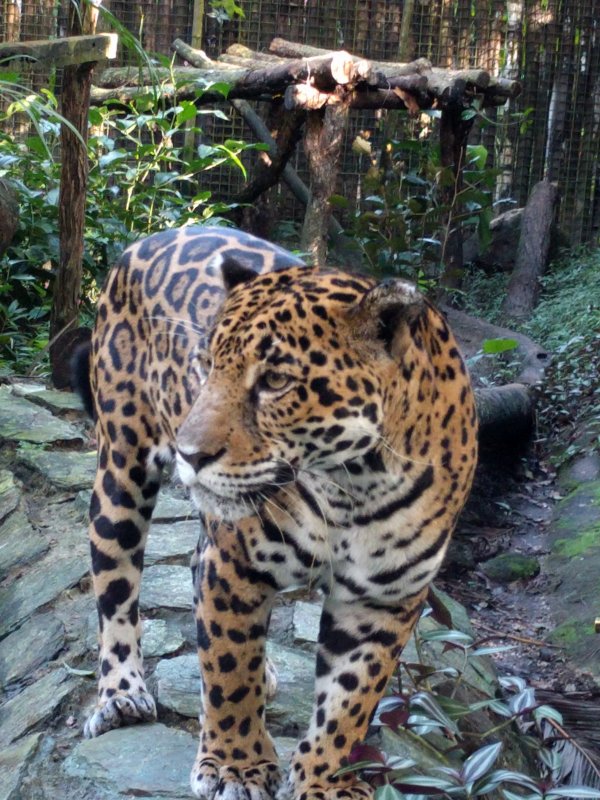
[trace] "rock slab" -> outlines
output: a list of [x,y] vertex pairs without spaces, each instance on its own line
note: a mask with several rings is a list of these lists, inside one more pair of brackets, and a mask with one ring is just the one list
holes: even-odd
[[97,738],[80,742],[63,764],[64,771],[70,776],[96,783],[106,788],[111,788],[120,796],[190,799],[188,776],[196,755],[197,745],[196,738],[187,732],[170,728],[158,723],[121,728],[110,731]]

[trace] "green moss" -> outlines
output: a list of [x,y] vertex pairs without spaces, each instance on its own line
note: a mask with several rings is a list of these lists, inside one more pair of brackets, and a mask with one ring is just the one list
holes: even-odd
[[517,580],[535,577],[540,571],[540,566],[538,561],[533,557],[524,555],[517,553],[505,553],[489,560],[482,565],[482,569],[488,578],[503,583],[509,583]]
[[566,647],[574,645],[586,638],[595,635],[592,625],[576,620],[567,620],[555,628],[548,637],[551,642]]
[[569,538],[558,539],[553,543],[552,551],[559,555],[567,557],[574,557],[582,555],[591,549],[600,546],[600,524],[592,527],[576,535]]

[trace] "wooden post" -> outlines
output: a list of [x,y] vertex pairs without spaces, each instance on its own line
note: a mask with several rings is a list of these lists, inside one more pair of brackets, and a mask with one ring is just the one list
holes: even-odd
[[[69,346],[78,323],[84,242],[83,238],[88,174],[87,134],[92,74],[95,61],[64,67],[61,100],[61,112],[79,134],[79,137],[64,122],[61,129],[61,176],[59,202],[59,230],[60,258],[55,280],[50,323],[50,359],[53,382],[57,388],[64,388],[69,382],[64,363],[69,360],[70,350]],[[99,10],[87,2],[82,8],[71,5],[69,15],[69,35],[92,34],[95,29]]]
[[465,162],[468,136],[474,119],[462,119],[463,107],[461,103],[450,105],[442,111],[440,130],[441,163],[443,168],[451,168],[454,178],[453,184],[442,188],[443,201],[449,208],[445,222],[445,232],[442,245],[442,260],[444,267],[440,282],[441,287],[446,290],[460,288],[462,280],[464,263],[463,258],[463,240],[461,222],[455,218],[461,213],[456,204],[458,196],[462,188],[462,172]]
[[307,205],[301,239],[301,249],[311,255],[313,263],[321,265],[325,263],[327,251],[327,232],[331,215],[330,197],[335,193],[342,145],[348,119],[349,107],[342,96],[338,95],[339,101],[326,106],[324,110],[313,110],[308,112],[305,130],[304,146],[309,168],[310,180],[310,197]]
[[204,0],[194,0],[192,30],[191,43],[193,48],[202,49],[202,45],[205,5]]

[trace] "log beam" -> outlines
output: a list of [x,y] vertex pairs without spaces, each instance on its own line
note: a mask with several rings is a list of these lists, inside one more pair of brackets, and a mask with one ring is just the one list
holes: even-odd
[[116,59],[118,38],[117,34],[111,33],[104,34],[72,36],[54,40],[40,40],[0,44],[0,61],[4,62],[14,60],[31,61],[55,67],[60,67]]
[[[197,98],[197,85],[223,82],[230,84],[228,99],[271,99],[288,91],[288,107],[299,108],[303,101],[308,111],[336,101],[335,90],[339,85],[353,92],[347,99],[348,108],[405,108],[416,114],[422,109],[452,107],[459,97],[466,107],[476,98],[481,100],[483,106],[501,105],[520,92],[518,82],[495,79],[486,70],[476,69],[456,71],[433,68],[428,60],[420,59],[409,63],[371,62],[342,51],[333,52],[275,39],[271,45],[278,55],[257,54],[240,45],[232,46],[224,56],[213,62],[205,53],[175,39],[172,48],[191,66],[175,67],[173,71],[159,68],[151,71],[128,68],[105,70],[96,82],[97,86],[92,93],[92,102],[100,102],[108,97],[126,102],[141,94],[150,93],[153,82],[160,81],[163,95],[195,100],[200,104],[212,102],[223,98],[209,89]],[[278,53],[293,54],[292,58],[281,57]],[[170,83],[174,76],[178,89]]]

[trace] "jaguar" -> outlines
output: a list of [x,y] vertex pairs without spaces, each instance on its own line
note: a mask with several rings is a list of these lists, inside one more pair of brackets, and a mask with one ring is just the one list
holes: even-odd
[[[172,461],[199,510],[201,535],[192,560],[193,598],[203,698],[198,754],[191,773],[191,794],[199,798],[267,800],[276,796],[305,800],[355,800],[372,797],[370,786],[344,770],[353,747],[361,742],[424,603],[470,489],[477,456],[477,418],[470,381],[455,339],[442,315],[414,285],[394,278],[381,281],[332,268],[307,266],[293,254],[241,231],[193,225],[156,234],[129,246],[110,273],[100,297],[90,346],[76,357],[74,373],[87,408],[95,419],[99,461],[90,506],[91,563],[100,634],[98,702],[84,728],[90,738],[121,725],[156,719],[156,705],[144,682],[139,601],[145,543],[165,464]],[[265,639],[275,594],[294,584],[320,589],[324,596],[317,647],[314,704],[310,726],[293,754],[287,776],[282,776],[275,747],[265,725],[267,682]]]

